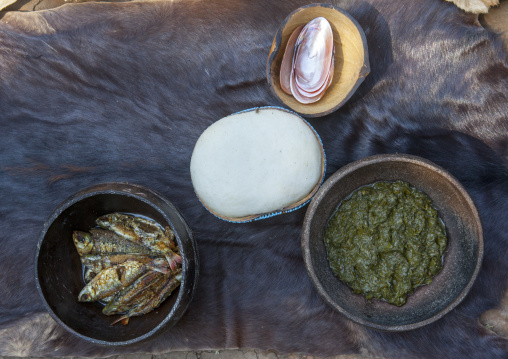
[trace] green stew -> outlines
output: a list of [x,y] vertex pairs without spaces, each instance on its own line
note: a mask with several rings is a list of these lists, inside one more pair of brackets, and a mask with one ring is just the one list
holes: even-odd
[[376,298],[398,306],[404,305],[408,295],[418,287],[432,282],[434,276],[438,274],[442,267],[442,260],[447,244],[445,227],[429,197],[406,182],[380,182],[359,188],[349,197],[343,201],[329,221],[325,232],[324,239],[330,265],[335,275],[356,293],[361,294],[368,299]]

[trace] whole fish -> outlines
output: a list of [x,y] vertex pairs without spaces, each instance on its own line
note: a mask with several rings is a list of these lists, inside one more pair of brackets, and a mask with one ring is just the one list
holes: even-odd
[[146,300],[142,302],[130,309],[127,313],[116,320],[111,324],[113,325],[121,321],[123,325],[127,325],[130,317],[143,315],[157,308],[176,288],[180,285],[182,278],[181,270],[179,269],[176,275],[172,276],[169,280],[168,279],[156,294],[151,296]]
[[76,248],[80,256],[88,254],[121,253],[127,253],[154,254],[149,248],[133,242],[121,237],[113,232],[100,229],[91,229],[90,233],[81,231],[73,231],[73,240]]
[[96,223],[103,228],[112,230],[125,237],[135,241],[140,237],[150,238],[156,240],[166,235],[160,226],[154,221],[140,217],[119,213],[111,213],[97,218]]
[[168,272],[168,265],[167,261],[164,257],[145,255],[147,254],[131,253],[113,253],[109,254],[87,254],[80,257],[82,263],[85,267],[93,272],[98,273],[103,270],[130,260],[133,260],[145,264],[150,264],[156,268],[161,268],[157,271]]
[[82,302],[89,302],[99,300],[110,296],[120,289],[130,284],[149,269],[147,265],[134,261],[128,261],[104,270],[97,274],[83,289],[78,296],[78,300]]
[[134,306],[146,300],[146,298],[154,295],[157,291],[165,282],[168,276],[154,271],[149,271],[137,279],[132,284],[117,292],[109,302],[103,309],[103,314],[108,315],[112,315],[125,312]]
[[176,249],[173,241],[174,235],[170,228],[166,227],[167,234],[162,229],[156,222],[139,217],[118,213],[111,213],[97,218],[96,223],[102,228],[111,230],[120,236],[133,242],[141,244],[148,248],[154,252],[165,256],[172,270],[176,269],[177,265],[182,262],[179,254],[175,253],[172,249]]
[[96,223],[103,228],[112,230],[123,237],[135,242],[142,242],[149,247],[153,247],[158,248],[159,251],[164,251],[166,246],[168,246],[172,249],[176,249],[174,242],[174,234],[170,227],[166,225],[165,230],[154,221],[140,217],[119,213],[111,213],[97,218]]

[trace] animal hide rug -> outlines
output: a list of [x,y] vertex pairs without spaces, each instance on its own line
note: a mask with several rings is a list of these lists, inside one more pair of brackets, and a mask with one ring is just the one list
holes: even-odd
[[[508,68],[501,42],[481,27],[476,17],[442,0],[347,0],[331,2],[349,12],[364,29],[368,44],[371,72],[345,106],[327,116],[309,120],[322,139],[327,158],[326,179],[343,165],[379,153],[407,153],[427,158],[451,172],[467,189],[478,207],[484,225],[485,257],[477,281],[463,302],[437,322],[415,330],[399,333],[381,332],[351,322],[324,302],[308,278],[302,257],[300,235],[306,207],[285,215],[245,224],[226,223],[207,212],[194,194],[188,169],[195,141],[208,126],[226,115],[256,106],[280,105],[269,89],[265,76],[266,61],[275,32],[288,14],[309,2],[300,0],[209,0],[178,0],[170,1],[71,4],[50,10],[30,13],[7,12],[0,19],[0,127],[0,356],[61,356],[98,357],[129,353],[156,353],[192,349],[253,348],[325,356],[357,352],[385,358],[508,358],[508,341],[487,330],[477,321],[482,312],[496,307],[508,286]],[[90,185],[110,181],[129,182],[146,186],[164,195],[178,207],[192,229],[200,254],[200,278],[192,303],[178,323],[155,338],[125,347],[106,347],[89,343],[64,330],[49,316],[36,289],[34,271],[36,244],[45,220],[65,198]]]

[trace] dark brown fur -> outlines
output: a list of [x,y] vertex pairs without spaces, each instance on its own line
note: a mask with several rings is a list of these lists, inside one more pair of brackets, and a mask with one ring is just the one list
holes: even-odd
[[[206,211],[195,196],[190,180],[189,161],[195,142],[204,129],[222,117],[252,107],[279,104],[270,93],[265,79],[266,58],[278,26],[290,12],[308,1],[228,0],[204,1],[181,1],[109,4],[105,3],[70,4],[50,11],[31,13],[7,13],[0,21],[0,216],[0,356],[103,356],[131,352],[162,352],[172,350],[246,347],[322,355],[364,352],[390,358],[508,358],[508,342],[484,329],[478,322],[479,314],[496,306],[508,284],[508,175],[508,68],[499,42],[479,25],[476,18],[441,0],[416,0],[402,4],[400,0],[342,1],[333,3],[349,11],[366,31],[372,71],[347,105],[331,115],[310,121],[322,138],[327,158],[327,178],[344,164],[377,153],[410,153],[430,159],[453,173],[467,188],[479,207],[485,229],[485,260],[477,282],[462,304],[435,324],[405,333],[383,333],[352,323],[326,305],[312,285],[303,265],[299,236],[305,209],[254,223],[233,224],[219,220]],[[176,326],[152,340],[125,348],[108,348],[88,344],[67,333],[53,321],[45,311],[34,284],[34,253],[41,226],[60,202],[85,186],[108,181],[125,181],[145,185],[167,196],[184,214],[198,241],[201,269],[198,290],[188,310]]]

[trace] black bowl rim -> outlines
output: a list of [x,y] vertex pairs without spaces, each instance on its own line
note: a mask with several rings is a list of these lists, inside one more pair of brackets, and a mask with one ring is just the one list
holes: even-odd
[[[418,156],[406,154],[380,154],[367,157],[348,164],[342,167],[334,173],[331,177],[327,179],[313,198],[306,212],[302,230],[301,243],[305,266],[313,284],[323,299],[337,311],[351,320],[355,322],[378,330],[394,332],[411,330],[422,327],[436,321],[455,308],[467,295],[474,283],[480,270],[483,259],[484,251],[484,245],[482,221],[477,208],[474,202],[466,190],[458,180],[443,168],[428,160]],[[336,303],[325,290],[312,266],[312,262],[309,248],[310,242],[310,224],[320,202],[334,184],[345,176],[361,168],[366,166],[386,162],[403,162],[417,164],[437,173],[444,177],[458,189],[470,207],[479,229],[478,244],[478,253],[475,268],[467,284],[455,299],[455,300],[442,310],[429,318],[418,322],[402,325],[382,325],[365,320],[350,313]]]
[[[322,117],[334,112],[343,106],[354,94],[370,72],[370,67],[368,46],[366,36],[363,29],[356,19],[345,10],[329,3],[311,3],[298,8],[291,12],[284,20],[279,27],[272,42],[273,47],[270,51],[266,66],[266,78],[271,92],[275,97],[279,103],[300,115],[307,118],[313,118]],[[353,87],[343,100],[329,109],[318,113],[305,113],[297,111],[282,101],[275,91],[271,82],[271,66],[277,54],[281,51],[282,37],[282,30],[295,13],[314,7],[320,7],[332,9],[339,12],[348,18],[356,27],[362,39],[362,46],[364,50],[364,54],[363,65],[358,77]]]
[[[178,321],[187,309],[193,297],[198,279],[199,271],[199,262],[197,246],[191,230],[181,213],[172,203],[159,193],[146,187],[128,182],[105,182],[87,187],[70,196],[59,205],[44,224],[38,239],[35,257],[35,281],[38,292],[43,302],[44,306],[54,320],[71,333],[80,338],[92,343],[107,346],[123,346],[133,344],[145,340],[152,336],[161,329],[171,320]],[[177,298],[171,310],[165,318],[154,328],[148,332],[140,336],[130,340],[114,342],[101,340],[89,337],[77,332],[62,321],[51,308],[47,302],[39,282],[38,269],[38,265],[39,253],[47,231],[57,217],[61,215],[65,210],[74,204],[86,198],[92,197],[99,194],[116,194],[129,196],[148,204],[161,214],[169,223],[173,222],[155,205],[150,201],[136,194],[136,191],[153,196],[175,211],[178,218],[182,223],[189,237],[193,251],[194,273],[191,273],[191,277],[195,282],[190,284],[188,290],[180,290]],[[182,303],[184,305],[177,316],[173,316],[176,310]]]

